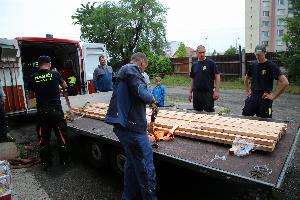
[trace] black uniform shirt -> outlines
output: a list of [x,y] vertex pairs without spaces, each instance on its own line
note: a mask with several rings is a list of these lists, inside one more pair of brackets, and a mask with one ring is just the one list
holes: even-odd
[[213,60],[207,58],[203,61],[198,61],[194,63],[193,63],[190,74],[190,77],[193,78],[193,91],[201,92],[205,92],[212,91],[214,88],[214,83],[215,75],[220,73],[219,72],[217,66]]
[[248,77],[252,77],[251,82],[251,90],[256,91],[262,91],[260,92],[266,91],[271,92],[273,88],[273,81],[274,79],[278,80],[278,77],[283,74],[282,73],[278,66],[272,62],[268,60],[266,62],[262,63],[255,62],[254,64],[249,67],[247,74]]
[[59,85],[61,85],[64,81],[59,73],[60,72],[43,69],[42,69],[32,75],[29,82],[28,86],[28,90],[35,92],[37,104],[38,109],[40,107],[51,105],[61,105],[60,96]]

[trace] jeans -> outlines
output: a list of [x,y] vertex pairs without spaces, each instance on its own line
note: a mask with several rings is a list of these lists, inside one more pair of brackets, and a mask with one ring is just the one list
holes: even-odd
[[142,199],[145,200],[156,200],[157,198],[155,189],[156,187],[156,183],[155,176],[156,178],[155,168],[153,162],[153,155],[152,148],[150,145],[148,137],[146,132],[142,133],[125,130],[117,128],[113,128],[115,133],[122,145],[124,149],[126,157],[124,177],[124,189],[122,197],[122,200]]

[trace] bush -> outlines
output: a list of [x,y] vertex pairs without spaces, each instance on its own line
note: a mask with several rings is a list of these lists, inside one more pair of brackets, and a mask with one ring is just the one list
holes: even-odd
[[171,60],[167,57],[163,56],[159,56],[155,55],[151,54],[153,55],[147,55],[148,59],[148,68],[147,66],[146,71],[151,77],[155,76],[160,75],[158,76],[164,77],[164,76],[172,73],[173,71]]

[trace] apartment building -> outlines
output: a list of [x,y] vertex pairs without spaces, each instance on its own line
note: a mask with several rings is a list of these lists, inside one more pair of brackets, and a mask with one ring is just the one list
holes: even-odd
[[293,11],[289,0],[245,0],[245,37],[245,52],[253,52],[256,45],[258,44],[262,44],[266,45],[269,52],[284,51],[286,50],[286,46],[282,40],[283,35],[286,33],[285,21],[284,20],[287,16],[292,17]]

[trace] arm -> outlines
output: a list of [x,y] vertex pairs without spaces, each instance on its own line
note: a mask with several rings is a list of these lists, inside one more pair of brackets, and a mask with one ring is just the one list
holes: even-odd
[[220,74],[215,74],[215,89],[213,93],[213,99],[215,100],[219,99],[219,93],[221,81],[221,77]]
[[279,84],[273,97],[271,94],[266,94],[264,95],[264,99],[267,99],[274,100],[280,96],[285,90],[288,87],[289,83],[287,79],[284,75],[280,75],[278,78]]
[[189,90],[189,94],[188,98],[191,103],[192,98],[193,84],[194,79],[192,78]]
[[0,98],[0,103],[4,103],[5,101],[5,97],[6,97],[2,86],[1,79],[0,82],[0,96],[1,100]]
[[127,83],[129,87],[130,92],[136,97],[143,101],[144,103],[148,104],[154,101],[155,101],[153,96],[149,90],[147,89],[147,85],[144,83],[143,76],[140,76],[140,77],[133,73],[132,75],[131,73],[127,75]]
[[247,73],[244,79],[244,84],[247,95],[248,96],[250,96],[252,92],[250,86],[249,82],[250,78],[251,77],[247,76]]
[[97,86],[97,68],[96,68],[93,73],[93,84],[96,91],[97,93],[99,90]]

